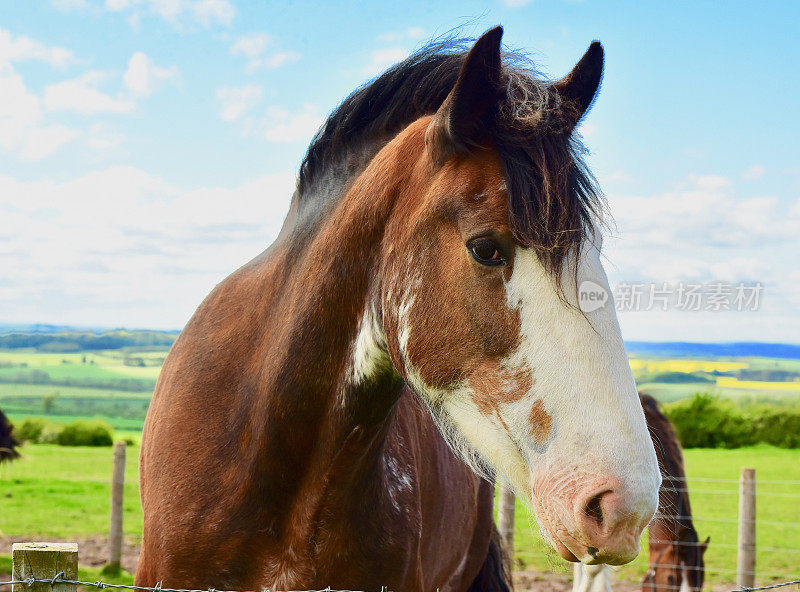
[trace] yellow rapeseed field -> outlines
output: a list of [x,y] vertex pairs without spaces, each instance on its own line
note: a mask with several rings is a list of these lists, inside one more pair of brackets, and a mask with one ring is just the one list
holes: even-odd
[[733,377],[717,377],[717,387],[744,389],[770,390],[783,391],[795,391],[800,393],[800,382],[757,381],[743,381]]
[[683,372],[688,373],[700,371],[707,372],[719,371],[724,372],[748,368],[747,362],[730,362],[710,360],[670,359],[663,360],[645,359],[638,359],[634,358],[629,361],[633,371],[642,370],[649,372]]

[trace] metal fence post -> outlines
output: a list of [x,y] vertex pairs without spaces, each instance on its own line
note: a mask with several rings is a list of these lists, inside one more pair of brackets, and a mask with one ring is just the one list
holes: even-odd
[[502,540],[510,557],[513,562],[514,550],[514,529],[515,497],[513,491],[505,484],[501,482],[499,493],[498,522],[498,530]]
[[737,586],[742,587],[753,587],[755,581],[756,537],[756,491],[755,468],[742,468],[740,478],[737,559]]
[[123,530],[123,501],[126,445],[124,441],[119,441],[114,444],[113,465],[113,473],[111,487],[111,509],[109,543],[109,559],[105,571],[111,573],[120,571]]
[[[64,572],[62,578],[76,580],[78,575],[78,545],[74,543],[14,543],[12,547],[12,562],[13,580],[24,580],[31,577],[38,578],[55,578],[59,573]],[[76,592],[76,585],[59,582],[54,584],[48,583],[34,583],[31,587],[24,584],[12,584],[12,592]]]

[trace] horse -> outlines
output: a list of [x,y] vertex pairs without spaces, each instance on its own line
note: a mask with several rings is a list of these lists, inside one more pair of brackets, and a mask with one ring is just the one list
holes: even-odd
[[[662,474],[663,484],[659,491],[659,502],[657,514],[649,526],[649,567],[642,581],[642,592],[701,592],[704,580],[704,554],[708,546],[710,538],[701,543],[693,524],[681,447],[672,425],[659,409],[657,401],[651,396],[640,393],[640,400],[655,449]],[[611,588],[608,569],[604,566],[590,566],[576,565],[574,571],[573,592],[610,592]]]
[[625,563],[638,554],[640,534],[656,510],[660,477],[613,306],[580,310],[578,291],[582,281],[609,290],[600,259],[603,199],[582,159],[575,131],[599,89],[603,67],[603,47],[595,41],[566,78],[543,81],[501,49],[502,27],[487,31],[467,51],[452,42],[424,48],[352,94],[329,117],[308,147],[283,227],[272,245],[219,284],[203,301],[174,344],[161,371],[144,425],[140,458],[143,535],[136,585],[207,589],[394,589],[408,592],[510,590],[508,567],[492,519],[493,478],[504,478],[529,503],[556,550],[566,559],[591,563]]
[[704,555],[710,541],[710,537],[701,543],[693,523],[682,451],[673,427],[658,407],[657,401],[652,396],[640,394],[641,400],[648,426],[651,432],[662,473],[663,485],[659,493],[659,504],[656,516],[649,528],[649,568],[642,582],[642,592],[668,592],[676,590],[683,592],[701,592],[704,580]]
[[19,457],[19,453],[16,449],[19,443],[13,436],[13,426],[2,411],[0,409],[0,463],[10,461]]

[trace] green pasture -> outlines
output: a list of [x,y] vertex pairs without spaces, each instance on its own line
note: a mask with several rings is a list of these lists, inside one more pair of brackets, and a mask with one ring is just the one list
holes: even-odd
[[800,393],[800,382],[796,391],[780,391],[752,388],[730,388],[720,387],[714,384],[698,383],[672,383],[650,382],[637,382],[639,391],[651,395],[662,403],[669,403],[690,397],[699,392],[716,395],[734,400],[753,398],[763,399],[776,402],[797,400]]
[[[698,449],[685,451],[695,523],[701,538],[711,536],[711,544],[706,555],[708,580],[713,583],[734,583],[735,570],[739,471],[742,466],[756,467],[758,480],[757,509],[757,580],[762,583],[797,576],[800,555],[800,451],[761,446],[734,450]],[[20,461],[0,467],[0,478],[4,495],[0,497],[0,535],[41,539],[50,538],[67,540],[107,533],[108,525],[112,452],[110,448],[73,448],[50,445],[25,445]],[[516,518],[516,566],[546,571],[568,572],[570,567],[549,549],[538,534],[537,527],[523,505],[519,503]],[[127,537],[136,542],[141,539],[142,519],[138,496],[137,473],[138,447],[134,446],[127,450],[124,529]],[[636,580],[645,572],[647,559],[646,551],[633,563],[618,569],[618,578]],[[788,484],[771,483],[776,480],[797,482]],[[9,552],[0,547],[0,554]]]
[[120,399],[127,399],[150,400],[152,393],[148,392],[134,392],[103,388],[92,388],[45,384],[4,383],[0,383],[0,408],[6,409],[2,401],[9,398],[27,398],[40,399],[44,396],[51,395],[66,399],[75,398]]
[[143,421],[151,396],[151,392],[136,392],[45,384],[16,384],[0,383],[0,408],[14,422],[20,422],[27,417],[43,417],[51,421],[67,423],[79,418],[100,418],[116,429],[141,430]]
[[113,428],[117,437],[121,439],[131,436],[138,441],[141,437],[141,433],[144,419],[132,419],[110,416],[99,414],[89,416],[36,413],[27,412],[18,414],[12,412],[7,415],[13,423],[20,423],[26,418],[43,418],[51,422],[63,424],[67,424],[79,419],[98,419],[103,421]]
[[[0,465],[0,477],[3,493],[0,497],[0,534],[7,536],[27,536],[34,540],[52,538],[67,539],[107,533],[109,524],[110,481],[112,472],[112,447],[64,447],[56,445],[28,445],[21,447],[22,458],[12,463]],[[138,447],[128,447],[126,457],[124,513],[124,533],[136,542],[141,538],[142,522],[138,490]]]
[[46,371],[53,378],[102,378],[111,377],[156,379],[162,365],[166,350],[141,352],[114,350],[93,352],[52,353],[29,350],[0,350],[0,376],[12,375],[22,370],[38,369]]

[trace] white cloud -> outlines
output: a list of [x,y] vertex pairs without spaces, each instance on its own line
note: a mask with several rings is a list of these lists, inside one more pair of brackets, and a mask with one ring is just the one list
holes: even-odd
[[89,8],[89,4],[87,0],[51,0],[53,6],[59,10],[63,11],[67,11],[84,9]]
[[43,98],[45,107],[49,111],[73,111],[85,115],[90,115],[100,113],[129,113],[136,109],[136,103],[129,98],[121,95],[115,97],[108,94],[99,89],[100,84],[109,77],[107,73],[99,71],[90,71],[76,78],[49,85],[45,89]]
[[95,150],[102,151],[110,149],[122,144],[125,138],[123,134],[104,123],[100,122],[96,122],[90,126],[85,135],[84,140],[87,146]]
[[251,73],[258,69],[274,69],[299,60],[302,55],[293,51],[278,51],[267,55],[267,50],[272,43],[270,36],[262,31],[241,36],[234,41],[230,48],[230,52],[234,55],[243,56],[247,58],[246,72]]
[[277,235],[286,213],[295,180],[292,174],[264,176],[238,186],[186,190],[132,167],[113,167],[61,182],[46,181],[24,182],[0,174],[0,266],[9,282],[0,282],[0,307],[4,319],[35,319],[63,323],[179,327],[216,283],[265,248]]
[[759,164],[755,164],[742,173],[741,179],[745,181],[754,181],[758,180],[763,177],[766,171],[765,167]]
[[287,142],[309,142],[323,122],[324,118],[313,105],[305,104],[300,111],[293,112],[281,107],[268,107],[266,119],[261,123],[261,135],[269,141],[282,143]]
[[51,124],[53,125],[39,126],[34,127],[29,130],[22,147],[21,156],[22,160],[39,160],[49,156],[56,152],[61,146],[81,135],[78,131],[67,126],[59,124]]
[[722,316],[718,313],[693,313],[679,312],[659,314],[643,312],[620,315],[624,333],[627,339],[663,340],[688,338],[705,341],[743,339],[790,339],[789,334],[800,329],[791,287],[787,281],[797,269],[792,253],[800,252],[800,205],[770,196],[756,197],[740,197],[733,182],[728,178],[712,175],[690,176],[678,189],[650,196],[617,196],[608,198],[618,233],[605,241],[604,248],[611,283],[626,282],[666,282],[675,286],[677,282],[762,282],[764,289],[764,309],[750,313],[727,313],[734,316]]
[[41,61],[55,67],[64,67],[77,61],[72,51],[62,47],[45,45],[25,35],[14,35],[7,30],[0,28],[0,65],[24,61]]
[[286,51],[282,52],[278,52],[254,61],[248,64],[247,69],[251,72],[259,68],[270,69],[274,69],[290,63],[298,61],[301,57],[300,53],[292,51]]
[[219,115],[220,119],[226,122],[233,122],[239,120],[244,116],[256,105],[263,95],[263,90],[257,85],[252,84],[238,87],[230,86],[221,87],[216,90],[215,99],[219,106]]
[[105,0],[105,6],[106,10],[113,11],[121,11],[131,7],[132,5],[140,3],[136,0]]
[[77,131],[63,125],[48,125],[44,123],[40,99],[34,94],[28,91],[21,76],[10,67],[0,68],[0,143],[0,150],[14,154],[24,160],[38,160],[51,155],[78,135]]
[[230,26],[236,13],[234,6],[226,0],[197,0],[191,4],[190,10],[196,20],[207,28],[217,23]]
[[376,75],[381,73],[389,67],[406,58],[411,53],[405,47],[397,46],[390,47],[377,49],[371,52],[369,62],[364,68],[364,73],[370,75]]
[[713,175],[689,176],[677,189],[649,196],[610,196],[609,202],[616,224],[616,236],[607,237],[604,246],[606,266],[612,285],[622,282],[666,282],[675,288],[678,282],[712,283],[717,282],[761,282],[764,287],[762,308],[755,312],[635,312],[619,315],[626,339],[669,340],[782,340],[795,342],[800,326],[800,317],[796,315],[797,291],[790,278],[797,276],[794,253],[800,252],[800,200],[794,202],[772,196],[741,197],[732,179]]
[[231,46],[230,50],[233,55],[243,55],[251,59],[259,58],[266,50],[271,40],[269,35],[263,33],[251,33],[237,38]]
[[177,28],[181,28],[187,25],[200,25],[206,28],[210,28],[217,25],[230,26],[236,14],[236,9],[229,0],[105,0],[104,6],[106,10],[113,12],[132,11],[128,19],[132,26],[138,27],[143,10],[160,17]]
[[734,184],[727,178],[713,175],[689,176],[681,189],[650,196],[615,196],[610,199],[616,222],[622,232],[633,242],[667,248],[677,245],[743,247],[788,240],[800,235],[800,217],[787,212],[778,199],[773,197],[741,198],[737,196]]
[[633,182],[635,180],[633,176],[626,172],[622,170],[617,170],[607,175],[601,176],[600,179],[601,186],[612,183],[625,183],[625,184]]
[[135,52],[129,60],[127,68],[123,76],[123,81],[127,89],[135,96],[146,97],[152,94],[163,81],[176,81],[178,78],[178,70],[175,66],[167,68],[158,67],[142,52]]

